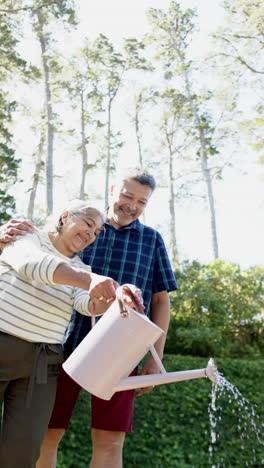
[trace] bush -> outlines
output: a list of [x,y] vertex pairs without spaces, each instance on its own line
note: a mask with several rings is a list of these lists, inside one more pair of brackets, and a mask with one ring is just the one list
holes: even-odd
[[205,356],[209,353],[219,356],[248,357],[263,355],[264,349],[264,282],[264,268],[256,266],[242,272],[238,265],[227,263],[220,260],[216,260],[206,265],[202,265],[197,262],[186,262],[183,266],[182,271],[176,273],[179,286],[179,290],[171,294],[171,321],[165,349],[167,353]]
[[[218,409],[217,413],[221,414],[222,420],[217,423],[216,431],[220,433],[214,445],[212,458],[209,457],[210,439],[210,428],[208,410],[211,400],[211,394],[212,386],[209,380],[201,379],[158,386],[151,392],[136,399],[134,432],[126,437],[124,452],[124,468],[174,468],[197,467],[204,468],[212,466],[227,467],[235,467],[250,466],[258,467],[264,464],[264,447],[259,443],[250,423],[253,419],[259,428],[264,418],[263,385],[263,374],[264,360],[254,361],[224,358],[217,361],[219,369],[229,381],[233,383],[250,402],[260,419],[253,418],[250,411],[248,417],[239,417],[240,406],[238,400],[228,394],[221,397],[217,403]],[[72,422],[72,427],[65,436],[60,447],[58,457],[58,468],[87,468],[91,454],[91,445],[89,439],[89,395],[83,391],[78,402]],[[195,357],[166,355],[164,360],[167,371],[193,369],[206,367],[207,359]]]

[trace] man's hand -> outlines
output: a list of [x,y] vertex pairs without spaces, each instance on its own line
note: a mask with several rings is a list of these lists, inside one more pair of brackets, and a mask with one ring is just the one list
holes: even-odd
[[[140,375],[157,374],[161,372],[159,367],[153,357],[151,355],[144,365],[140,373]],[[153,390],[154,387],[152,386],[148,387],[145,387],[137,391],[136,392],[136,396],[140,396],[144,394],[146,392]]]
[[124,285],[122,289],[123,289],[123,297],[124,301],[128,304],[129,307],[134,308],[135,308],[137,312],[142,313],[144,313],[144,309],[145,309],[143,301],[143,298],[141,290],[134,285],[130,284],[128,285]]
[[11,220],[7,222],[7,223],[0,227],[0,242],[3,244],[10,242],[14,242],[16,240],[16,236],[19,235],[24,235],[28,232],[33,232],[35,228],[33,224],[28,220],[21,220],[11,219]]
[[116,296],[116,289],[118,288],[119,284],[111,278],[93,273],[91,273],[91,281],[90,286],[88,292],[94,304],[107,303],[107,304],[111,303],[115,300]]

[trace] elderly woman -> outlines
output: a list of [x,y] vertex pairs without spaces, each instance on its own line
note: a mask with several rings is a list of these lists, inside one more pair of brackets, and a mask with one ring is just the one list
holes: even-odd
[[[111,304],[111,300],[102,302],[103,296],[109,297],[109,291],[114,287],[111,279],[93,274],[88,266],[84,265],[76,253],[93,242],[103,226],[104,218],[99,211],[84,204],[80,204],[61,214],[56,229],[52,232],[36,230],[18,238],[16,242],[7,244],[0,258],[0,397],[3,402],[2,428],[0,446],[0,468],[33,468],[38,458],[40,446],[48,425],[55,397],[58,368],[63,359],[61,344],[73,307],[81,313],[87,315],[102,315]],[[92,300],[88,293],[92,283],[96,282],[101,278],[105,286],[100,297]]]

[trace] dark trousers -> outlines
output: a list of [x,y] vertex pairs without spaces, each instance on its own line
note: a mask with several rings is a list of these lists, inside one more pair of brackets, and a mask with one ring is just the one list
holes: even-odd
[[55,398],[59,363],[63,362],[63,354],[60,345],[51,345],[43,343],[31,343],[8,334],[0,332],[0,399],[2,403],[2,413],[0,447],[0,468],[34,468],[40,453],[40,447],[46,433]]

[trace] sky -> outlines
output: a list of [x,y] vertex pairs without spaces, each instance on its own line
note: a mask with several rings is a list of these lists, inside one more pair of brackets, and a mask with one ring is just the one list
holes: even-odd
[[[244,268],[264,263],[263,237],[264,233],[263,211],[264,205],[264,181],[260,178],[261,168],[255,162],[258,155],[250,155],[248,160],[240,170],[226,169],[223,182],[218,182],[215,187],[216,210],[220,257],[227,261],[238,263]],[[75,32],[71,33],[70,39],[67,43],[67,50],[73,49],[80,41],[80,34],[93,39],[100,33],[105,34],[115,45],[119,45],[124,37],[140,37],[148,30],[148,25],[145,11],[150,8],[167,8],[170,2],[166,0],[136,0],[129,2],[122,0],[99,0],[95,2],[90,0],[78,0],[80,24]],[[206,207],[194,203],[176,208],[176,230],[178,246],[182,260],[186,258],[198,260],[205,263],[212,259],[212,253],[208,211]],[[206,51],[208,44],[208,36],[223,20],[223,11],[220,6],[220,1],[202,0],[183,0],[179,2],[183,7],[197,8],[199,17],[200,31],[193,42],[193,46],[198,53]],[[147,207],[146,222],[161,231],[168,246],[168,234],[169,218],[167,196],[167,189],[158,188]],[[127,163],[134,151],[134,146],[129,142],[122,160]],[[56,202],[58,207],[65,202],[65,190],[61,187],[61,201],[58,194]],[[25,203],[22,196],[17,204],[22,213]],[[74,168],[69,172],[68,177],[78,177],[78,172],[74,173]],[[27,130],[21,121],[21,133],[26,134]],[[31,54],[40,53],[32,48]]]
[[[79,0],[80,10],[80,17],[81,21],[87,28],[89,35],[97,35],[99,31],[105,31],[112,40],[118,40],[125,36],[132,36],[141,35],[147,30],[148,26],[145,12],[150,8],[167,9],[171,1],[167,0],[135,0],[132,2],[121,0],[113,0],[110,2],[106,0],[99,0],[95,2],[88,0]],[[203,0],[183,0],[178,2],[185,8],[197,8],[199,16],[202,21],[202,28],[205,32],[213,29],[216,24],[220,24],[223,17],[223,11],[219,5],[219,1]]]

